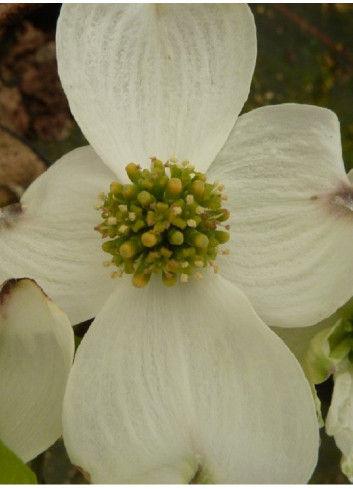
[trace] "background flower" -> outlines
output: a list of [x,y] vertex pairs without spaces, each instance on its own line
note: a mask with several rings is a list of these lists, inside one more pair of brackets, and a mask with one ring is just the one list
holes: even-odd
[[[305,372],[312,386],[313,393],[316,398],[317,407],[320,424],[324,426],[328,435],[333,436],[338,447],[342,451],[341,464],[342,471],[351,482],[353,478],[353,441],[352,408],[353,399],[352,392],[353,371],[351,362],[353,347],[353,301],[351,300],[338,310],[335,314],[314,326],[307,328],[294,328],[290,330],[285,330],[281,328],[274,328],[277,334],[281,337],[294,353],[303,366]],[[326,414],[327,408],[321,409],[321,404],[316,392],[316,387],[332,377],[333,383],[332,397],[329,402],[329,408]]]
[[67,316],[47,297],[34,281],[28,279],[9,280],[0,289],[0,375],[1,381],[0,404],[0,439],[25,462],[29,461],[45,450],[58,439],[62,432],[62,403],[67,380],[73,358],[74,347],[73,332]]

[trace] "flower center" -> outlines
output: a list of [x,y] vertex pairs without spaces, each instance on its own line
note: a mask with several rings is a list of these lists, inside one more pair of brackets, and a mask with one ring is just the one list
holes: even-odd
[[95,206],[101,210],[103,222],[95,228],[101,233],[103,238],[111,238],[103,243],[102,249],[113,256],[105,265],[115,264],[119,269],[112,273],[112,277],[120,276],[124,273],[133,274],[133,284],[138,287],[143,287],[148,283],[153,273],[160,274],[165,285],[174,285],[179,278],[181,282],[187,282],[190,276],[203,278],[199,270],[210,265],[217,271],[214,261],[221,245],[229,240],[228,225],[223,224],[229,217],[229,212],[221,206],[226,197],[222,193],[224,186],[207,183],[205,175],[197,171],[186,161],[179,163],[173,158],[164,164],[156,158],[151,158],[151,170],[141,168],[134,163],[127,164],[126,171],[132,184],[111,183],[108,195],[102,194],[98,197],[104,202]]

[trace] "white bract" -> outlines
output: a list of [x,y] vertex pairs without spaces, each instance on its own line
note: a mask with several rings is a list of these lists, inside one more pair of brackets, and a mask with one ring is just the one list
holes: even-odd
[[72,461],[89,473],[93,482],[106,483],[187,483],[193,480],[200,483],[285,483],[307,481],[315,465],[317,453],[317,423],[310,390],[297,363],[283,344],[257,317],[248,301],[238,289],[216,274],[194,284],[190,282],[167,289],[159,280],[154,280],[143,290],[132,288],[129,279],[116,289],[98,315],[78,350],[65,397],[64,440]]
[[[330,314],[353,294],[353,265],[350,256],[352,189],[343,168],[338,121],[333,113],[325,109],[290,104],[258,109],[237,119],[247,96],[256,58],[255,26],[250,10],[244,5],[67,4],[62,7],[57,39],[59,73],[73,113],[90,144],[63,157],[24,193],[20,208],[4,210],[0,226],[1,277],[25,273],[35,278],[70,316],[73,323],[98,315],[81,345],[69,380],[64,409],[64,437],[71,459],[89,473],[94,483],[151,482],[304,482],[309,478],[316,461],[318,441],[315,414],[310,391],[300,368],[288,350],[262,322],[237,287],[247,294],[261,318],[273,326],[307,326]],[[99,213],[92,208],[98,194],[108,191],[112,180],[129,185],[124,169],[131,161],[146,168],[152,156],[164,162],[172,159],[189,160],[197,172],[206,172],[208,181],[225,183],[228,196],[226,207],[230,212],[229,255],[217,254],[218,274],[203,268],[206,263],[195,260],[205,278],[193,271],[187,284],[183,273],[174,287],[167,288],[156,273],[144,289],[133,288],[128,275],[112,281],[109,270],[101,264],[108,257],[101,249],[101,237],[92,229],[100,223]],[[204,250],[193,234],[200,208],[191,219],[182,213],[193,201],[188,194],[183,201],[174,205],[174,220],[179,214],[187,223],[183,239]],[[123,234],[132,228],[139,215],[120,202],[119,212],[129,215],[118,231]],[[129,261],[133,247],[130,241],[127,252],[118,251]],[[106,217],[109,226],[115,226],[115,216]]]
[[66,384],[73,358],[74,348],[74,341],[72,328],[67,317],[43,292],[31,279],[8,280],[0,290],[0,439],[25,462],[31,460],[55,442],[62,432],[62,405]]

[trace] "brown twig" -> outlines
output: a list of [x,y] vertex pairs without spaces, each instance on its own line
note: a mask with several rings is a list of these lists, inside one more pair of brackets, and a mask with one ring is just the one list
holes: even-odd
[[272,7],[280,12],[295,23],[308,32],[314,37],[323,43],[331,49],[341,54],[346,57],[349,61],[353,63],[353,54],[347,48],[343,47],[341,43],[333,41],[329,36],[322,32],[316,27],[296,13],[294,12],[284,4],[271,4]]

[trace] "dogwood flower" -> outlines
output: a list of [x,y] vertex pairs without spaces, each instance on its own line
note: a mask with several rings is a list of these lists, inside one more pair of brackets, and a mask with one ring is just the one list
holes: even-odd
[[[91,146],[74,150],[55,164],[26,191],[19,206],[3,210],[0,234],[1,274],[16,276],[20,271],[34,277],[70,316],[74,323],[98,314],[79,349],[66,391],[64,411],[64,437],[71,459],[89,473],[93,482],[306,482],[314,467],[317,453],[317,426],[311,394],[300,368],[284,345],[260,320],[238,286],[249,296],[259,316],[269,324],[287,326],[312,324],[334,311],[353,292],[349,256],[351,189],[342,164],[338,124],[335,115],[325,109],[290,104],[259,109],[237,118],[248,93],[256,55],[254,22],[249,9],[243,5],[98,5],[63,5],[57,38],[59,73],[73,113]],[[97,195],[101,193],[100,214],[91,208]],[[115,267],[112,281],[109,267],[102,267],[103,260]],[[106,239],[102,251],[100,234]],[[151,157],[151,170],[145,169]]]
[[62,403],[67,380],[73,358],[74,346],[73,331],[67,316],[47,297],[36,283],[29,279],[8,280],[0,290],[0,376],[1,380],[0,401],[0,439],[25,462],[31,460],[55,442],[62,432]]
[[[328,316],[352,296],[350,251],[352,190],[342,163],[339,126],[334,113],[321,108],[287,104],[259,109],[242,116],[229,134],[248,92],[255,59],[255,34],[250,15],[222,24],[222,15],[232,8],[224,6],[209,14],[209,7],[174,7],[145,5],[118,9],[107,32],[104,18],[107,7],[81,7],[77,12],[70,6],[58,36],[58,58],[61,76],[73,113],[92,146],[69,153],[31,187],[22,198],[22,209],[3,209],[0,249],[3,260],[0,267],[1,280],[19,275],[22,270],[35,279],[66,312],[74,323],[95,316],[116,284],[101,264],[106,258],[100,247],[99,234],[91,231],[100,219],[91,207],[98,193],[107,191],[112,180],[127,182],[125,167],[131,160],[145,166],[152,155],[165,161],[173,156],[191,161],[198,171],[207,171],[208,177],[226,184],[232,237],[227,245],[230,255],[217,257],[221,273],[246,292],[260,315],[268,324],[283,326],[311,325]],[[190,8],[205,30],[214,27],[216,40],[205,34],[198,23],[191,26],[185,17],[190,15]],[[86,23],[90,31],[82,32]]]

